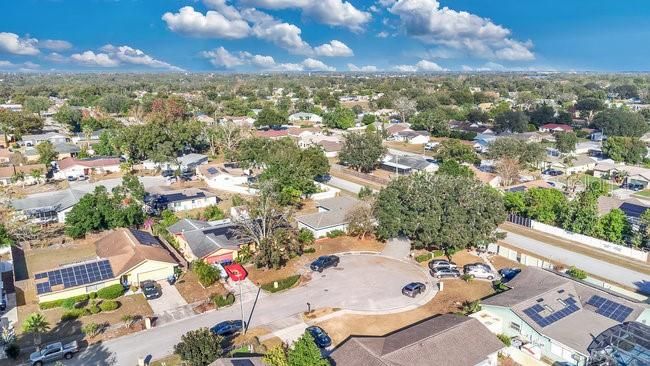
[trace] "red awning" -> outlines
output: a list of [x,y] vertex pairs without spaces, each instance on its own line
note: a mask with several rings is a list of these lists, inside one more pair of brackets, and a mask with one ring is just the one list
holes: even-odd
[[247,273],[245,269],[241,266],[241,264],[236,263],[225,266],[224,268],[226,271],[231,280],[235,281],[239,281],[243,280],[247,277]]

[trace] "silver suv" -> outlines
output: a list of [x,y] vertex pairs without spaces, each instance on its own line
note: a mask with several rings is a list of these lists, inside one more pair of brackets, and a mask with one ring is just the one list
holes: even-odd
[[493,280],[498,276],[490,270],[491,269],[487,265],[481,264],[477,264],[479,265],[473,264],[475,265],[466,265],[464,268],[464,274],[474,278]]

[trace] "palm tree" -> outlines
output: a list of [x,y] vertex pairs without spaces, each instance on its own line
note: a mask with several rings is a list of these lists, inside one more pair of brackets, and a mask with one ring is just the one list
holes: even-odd
[[476,300],[474,301],[465,301],[462,305],[462,313],[466,315],[469,315],[477,312],[481,310],[480,300]]
[[40,345],[41,335],[50,329],[50,326],[41,313],[32,313],[24,320],[22,325],[24,333],[30,333],[34,335],[34,341],[35,345]]

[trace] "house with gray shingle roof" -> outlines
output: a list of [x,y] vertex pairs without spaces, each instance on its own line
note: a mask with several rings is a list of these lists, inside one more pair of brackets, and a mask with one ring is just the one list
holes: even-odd
[[349,222],[348,217],[348,212],[356,206],[359,202],[357,199],[346,196],[339,196],[331,198],[317,201],[316,206],[319,212],[310,214],[303,215],[296,218],[299,229],[306,229],[312,232],[316,238],[323,237],[329,233],[336,230],[346,231]]
[[495,333],[519,338],[528,344],[523,348],[531,353],[562,364],[585,365],[589,355],[589,346],[598,335],[622,323],[635,322],[650,324],[650,307],[646,304],[640,303],[541,268],[527,267],[506,284],[510,289],[492,296],[481,301],[482,310],[472,316],[477,318]]
[[431,318],[383,336],[351,336],[340,344],[330,355],[333,366],[396,366],[400,365],[419,366],[437,365],[454,366],[497,366],[498,352],[504,348],[503,343],[483,325],[478,320],[468,317],[451,314],[446,314]]
[[199,220],[183,219],[168,228],[168,230],[175,238],[183,255],[188,261],[201,260],[211,264],[218,263],[229,263],[235,260],[241,247],[249,243],[239,237],[236,230],[236,225],[228,219],[212,222],[208,222]]

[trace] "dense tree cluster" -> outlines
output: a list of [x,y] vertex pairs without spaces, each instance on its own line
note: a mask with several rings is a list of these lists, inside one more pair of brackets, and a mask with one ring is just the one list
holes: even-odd
[[637,138],[630,137],[610,136],[604,143],[602,149],[605,154],[612,159],[618,162],[623,162],[631,164],[638,164],[642,162],[647,153],[647,149],[646,144]]
[[419,248],[452,250],[472,247],[493,240],[496,227],[505,220],[505,211],[501,195],[495,190],[472,178],[446,175],[435,175],[427,173],[418,173],[394,180],[380,192],[376,206],[376,217],[378,222],[377,233],[380,238],[390,238],[400,235],[405,235],[411,239],[414,247]]
[[386,148],[382,144],[383,138],[380,132],[366,131],[362,133],[357,132],[349,133],[345,136],[342,149],[338,156],[341,162],[359,171],[367,172],[374,169],[386,152]]

